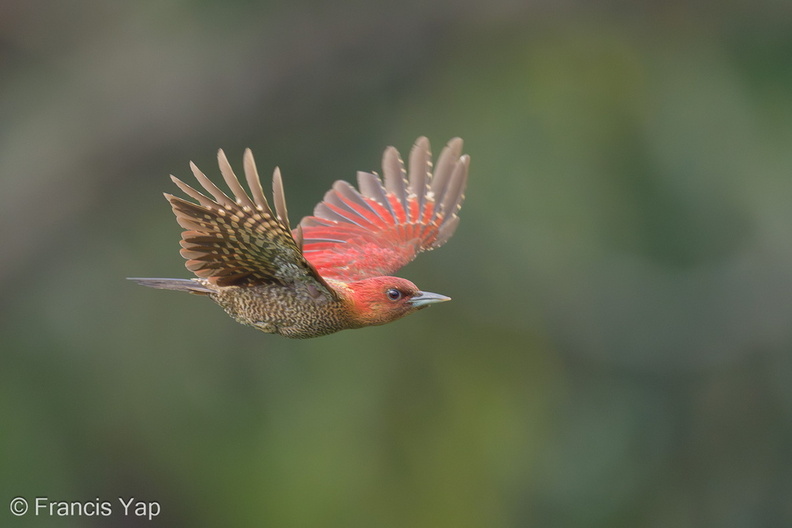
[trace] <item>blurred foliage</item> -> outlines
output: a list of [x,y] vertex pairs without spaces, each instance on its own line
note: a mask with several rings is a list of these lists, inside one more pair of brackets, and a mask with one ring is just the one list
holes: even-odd
[[[790,526],[792,513],[792,15],[786,2],[510,2],[117,2],[6,1],[0,8],[0,336],[0,498],[45,496],[52,500],[115,500],[120,496],[161,502],[160,526],[484,527],[539,526],[617,527]],[[190,158],[211,175],[218,147],[239,167],[243,148],[253,147],[260,169],[281,166],[293,219],[307,214],[335,179],[352,179],[356,170],[376,170],[386,144],[406,151],[418,135],[428,135],[438,153],[445,140],[462,135],[473,162],[461,227],[448,245],[415,261],[400,274],[455,300],[395,323],[306,341],[290,341],[239,326],[206,299],[137,287],[126,276],[188,276],[178,252],[179,229],[160,193],[173,191],[167,173],[189,177]],[[3,505],[3,526],[132,526],[125,517],[14,518]]]

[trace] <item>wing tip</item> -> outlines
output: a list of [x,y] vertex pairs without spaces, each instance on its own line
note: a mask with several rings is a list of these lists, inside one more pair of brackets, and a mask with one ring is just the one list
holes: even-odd
[[461,151],[464,146],[464,141],[460,136],[456,136],[452,138],[447,142],[446,146],[453,149],[458,149],[461,153]]
[[290,230],[290,224],[288,216],[288,212],[286,204],[284,187],[280,169],[277,165],[273,171],[273,199],[275,207],[275,213],[277,218],[283,226]]

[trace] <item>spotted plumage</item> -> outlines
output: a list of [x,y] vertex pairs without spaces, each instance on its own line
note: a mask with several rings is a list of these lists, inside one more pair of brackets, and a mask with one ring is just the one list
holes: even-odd
[[467,177],[469,157],[462,154],[462,139],[452,139],[442,152],[433,173],[428,139],[419,137],[409,156],[409,175],[395,148],[389,147],[383,155],[383,179],[372,173],[358,173],[359,191],[345,181],[337,181],[314,210],[314,214],[303,219],[294,231],[290,227],[280,172],[276,167],[273,176],[273,209],[265,197],[250,149],[244,152],[244,171],[250,194],[242,186],[222,150],[217,154],[220,171],[233,196],[233,200],[191,163],[192,173],[211,198],[172,176],[173,181],[193,202],[166,193],[179,225],[184,228],[181,253],[196,279],[131,279],[149,287],[180,290],[209,296],[237,321],[268,333],[298,338],[315,337],[346,329],[387,323],[449,297],[421,291],[411,282],[391,275],[421,252],[443,245],[457,228]]

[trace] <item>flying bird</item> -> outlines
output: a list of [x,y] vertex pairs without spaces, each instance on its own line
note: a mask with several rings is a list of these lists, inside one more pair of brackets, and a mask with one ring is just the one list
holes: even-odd
[[249,193],[243,188],[222,150],[217,153],[220,171],[234,198],[230,198],[191,162],[193,175],[210,197],[171,175],[171,179],[192,201],[164,193],[183,231],[180,254],[187,260],[185,266],[197,276],[191,279],[151,278],[130,278],[141,285],[208,296],[238,322],[266,332],[293,338],[311,338],[339,331],[388,323],[450,297],[420,290],[411,281],[391,275],[421,253],[442,246],[456,230],[468,175],[469,155],[462,155],[463,140],[454,137],[442,151],[433,170],[429,141],[421,136],[410,151],[407,171],[397,149],[388,146],[383,155],[383,179],[374,173],[357,172],[358,189],[343,180],[336,181],[313,211],[294,230],[290,227],[280,170],[275,168],[273,176],[273,209],[264,195],[251,150],[244,151],[243,164]]

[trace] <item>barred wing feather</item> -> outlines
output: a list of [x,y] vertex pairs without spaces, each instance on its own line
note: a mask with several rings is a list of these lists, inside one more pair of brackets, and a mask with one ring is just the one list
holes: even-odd
[[250,189],[250,195],[243,189],[221,149],[218,153],[218,162],[224,179],[234,196],[233,200],[221,190],[192,163],[191,168],[197,180],[211,197],[205,195],[172,176],[173,182],[196,203],[166,193],[179,224],[186,230],[182,234],[182,256],[187,260],[186,267],[200,278],[204,278],[219,286],[245,286],[261,284],[275,284],[290,285],[298,282],[309,283],[316,290],[334,299],[336,295],[303,256],[289,226],[280,172],[275,170],[273,184],[275,211],[271,209],[264,195],[252,155],[249,149],[244,154],[245,175]]

